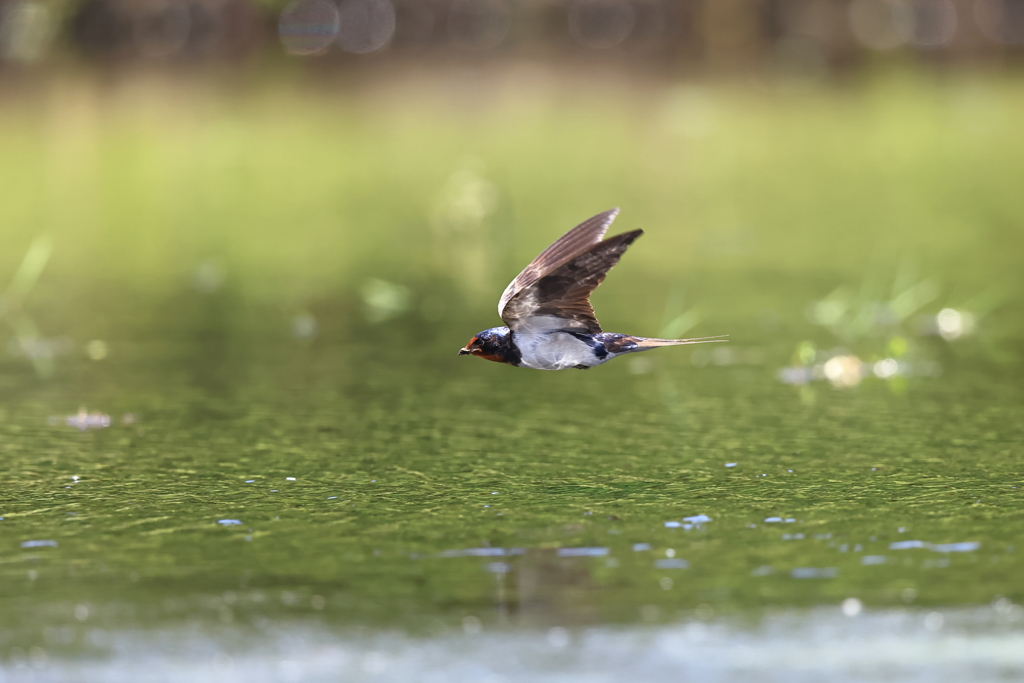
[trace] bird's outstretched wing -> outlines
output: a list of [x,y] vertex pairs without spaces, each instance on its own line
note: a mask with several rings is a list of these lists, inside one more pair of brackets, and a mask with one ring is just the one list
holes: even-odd
[[600,333],[601,328],[589,300],[591,294],[633,241],[643,234],[642,229],[628,232],[600,241],[617,214],[618,208],[597,215],[567,233],[544,251],[520,273],[506,289],[499,304],[499,314],[512,331],[531,325],[577,330],[589,333]]
[[553,243],[524,268],[508,285],[499,300],[498,309],[499,316],[504,317],[506,308],[512,298],[535,283],[542,277],[600,242],[619,212],[617,207],[595,216],[574,227]]

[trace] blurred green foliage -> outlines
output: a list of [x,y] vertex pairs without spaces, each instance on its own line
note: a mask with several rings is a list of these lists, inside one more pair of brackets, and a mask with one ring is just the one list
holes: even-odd
[[1015,198],[1024,169],[1024,140],[1016,133],[1024,89],[1017,80],[950,78],[942,81],[897,75],[843,87],[802,90],[751,82],[717,86],[622,87],[611,83],[569,88],[504,80],[468,90],[454,78],[403,86],[363,86],[334,82],[232,84],[139,78],[112,83],[57,79],[0,109],[0,183],[2,187],[0,272],[12,273],[36,234],[53,238],[54,256],[35,295],[57,308],[82,306],[82,299],[121,290],[145,297],[166,296],[189,283],[196,269],[211,263],[246,303],[298,309],[323,298],[354,299],[366,278],[378,277],[423,292],[426,286],[481,316],[518,268],[565,229],[601,209],[621,205],[620,229],[645,228],[648,234],[615,273],[620,286],[599,292],[598,300],[646,326],[660,324],[667,290],[651,285],[666,282],[699,294],[708,309],[732,324],[767,307],[803,307],[807,301],[783,301],[785,279],[819,278],[823,296],[840,284],[857,285],[871,269],[894,275],[905,258],[940,285],[976,294],[996,282],[1019,292],[1024,208]]

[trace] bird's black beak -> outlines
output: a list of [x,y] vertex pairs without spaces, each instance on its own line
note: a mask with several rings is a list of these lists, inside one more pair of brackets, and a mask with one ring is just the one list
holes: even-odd
[[463,348],[458,351],[458,356],[465,355],[469,355],[472,353],[469,349],[465,348]]

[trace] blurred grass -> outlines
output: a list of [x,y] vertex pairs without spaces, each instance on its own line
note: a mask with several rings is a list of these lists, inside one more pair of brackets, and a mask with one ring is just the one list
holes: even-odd
[[597,309],[620,326],[661,327],[670,289],[684,290],[720,326],[741,324],[768,307],[799,317],[810,295],[823,296],[841,283],[859,284],[870,271],[893,273],[907,258],[949,290],[975,294],[997,283],[1008,292],[1020,291],[1024,216],[1018,180],[1024,176],[1024,139],[1019,134],[1024,84],[1013,78],[973,74],[938,79],[895,73],[848,85],[816,88],[749,82],[714,85],[663,85],[510,77],[460,83],[458,75],[377,87],[321,80],[230,84],[149,76],[106,81],[81,77],[50,80],[0,107],[1,274],[13,273],[35,235],[53,238],[53,259],[32,298],[53,318],[78,323],[77,336],[98,335],[82,312],[100,310],[111,297],[133,296],[143,308],[189,287],[196,269],[211,263],[240,304],[294,311],[324,300],[357,307],[359,286],[370,276],[412,287],[415,306],[443,303],[432,317],[456,310],[488,324],[498,293],[520,267],[561,232],[599,210],[620,205],[619,229],[646,228],[648,234],[615,273],[620,286],[599,291]]

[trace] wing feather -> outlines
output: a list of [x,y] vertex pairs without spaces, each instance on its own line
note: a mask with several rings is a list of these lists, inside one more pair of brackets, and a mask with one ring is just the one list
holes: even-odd
[[530,325],[531,321],[557,319],[557,327],[595,334],[602,331],[589,300],[592,293],[604,280],[608,271],[618,262],[625,251],[644,231],[636,230],[615,236],[594,245],[537,279],[530,285],[515,292],[504,307],[502,318],[512,331]]
[[498,308],[499,315],[504,319],[506,306],[519,293],[534,285],[537,281],[600,242],[619,212],[617,207],[598,214],[571,229],[547,248],[520,272],[506,288],[499,301]]

